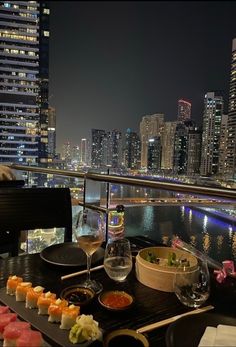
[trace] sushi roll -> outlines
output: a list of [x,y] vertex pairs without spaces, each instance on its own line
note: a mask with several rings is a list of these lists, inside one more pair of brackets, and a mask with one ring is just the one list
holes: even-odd
[[67,306],[68,306],[68,301],[64,299],[57,299],[54,303],[50,304],[49,308],[48,309],[49,318],[48,319],[49,322],[60,322],[61,320],[62,313],[62,309]]
[[17,317],[17,314],[13,313],[5,313],[0,316],[0,339],[3,339],[3,334],[2,336],[5,327],[11,322],[16,321]]
[[80,312],[80,307],[72,304],[68,307],[66,307],[62,308],[62,312],[61,323],[60,328],[63,329],[69,330],[76,322],[76,318],[77,318]]
[[9,313],[9,307],[7,306],[0,306],[0,316],[2,314]]
[[10,295],[15,295],[17,285],[22,282],[23,282],[23,278],[15,276],[14,274],[13,276],[9,276],[8,280],[7,281],[6,289],[6,293]]
[[56,300],[56,294],[49,291],[45,293],[43,293],[41,294],[38,299],[37,304],[38,310],[38,314],[44,315],[48,315],[48,309],[51,303],[54,303]]
[[33,308],[37,308],[37,302],[39,297],[43,292],[44,288],[40,286],[36,286],[36,287],[28,289],[26,295],[26,303],[25,307],[28,308],[32,309]]
[[32,287],[32,283],[30,282],[22,282],[18,284],[16,288],[16,301],[25,301],[26,299],[27,290]]
[[3,347],[15,347],[16,345],[16,341],[20,336],[23,330],[27,329],[28,331],[30,328],[30,323],[21,321],[16,321],[18,322],[13,322],[9,323],[4,329],[3,334],[4,343],[3,341]]
[[16,347],[43,347],[43,340],[42,335],[39,331],[29,330],[24,330],[16,341]]

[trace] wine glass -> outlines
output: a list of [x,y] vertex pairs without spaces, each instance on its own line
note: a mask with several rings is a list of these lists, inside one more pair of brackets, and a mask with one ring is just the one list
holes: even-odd
[[174,291],[179,300],[185,305],[189,307],[199,308],[208,298],[210,293],[210,279],[207,262],[199,259],[198,262],[197,267],[191,271],[188,266],[178,266],[177,270],[174,277]]
[[108,276],[112,279],[118,282],[123,282],[126,278],[130,272],[132,268],[132,255],[131,250],[130,243],[128,239],[123,238],[121,239],[112,239],[108,240],[105,251],[104,260],[104,268]]
[[101,245],[105,239],[105,219],[104,214],[98,211],[86,209],[79,212],[77,222],[74,228],[74,233],[79,246],[86,254],[87,258],[87,279],[82,285],[89,288],[93,289],[97,294],[103,289],[102,284],[94,280],[91,280],[90,275],[91,264],[92,256]]

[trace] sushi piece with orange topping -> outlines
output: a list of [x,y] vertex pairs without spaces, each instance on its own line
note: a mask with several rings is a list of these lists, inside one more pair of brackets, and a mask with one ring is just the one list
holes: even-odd
[[26,303],[25,307],[28,308],[32,309],[33,308],[37,308],[37,303],[39,296],[43,293],[44,289],[42,286],[37,286],[33,288],[32,287],[27,290],[26,297]]
[[54,303],[50,304],[49,308],[48,309],[49,318],[48,319],[49,322],[60,322],[61,320],[62,313],[62,309],[67,306],[68,306],[68,301],[64,299],[57,299]]
[[48,309],[51,303],[54,303],[56,300],[56,294],[49,291],[45,293],[42,293],[39,297],[37,301],[38,313],[39,314],[44,315],[48,315]]
[[32,283],[30,282],[22,282],[18,284],[16,288],[16,301],[25,301],[26,299],[27,290],[32,287]]
[[72,304],[70,306],[62,308],[62,312],[61,323],[60,328],[63,329],[69,330],[76,322],[76,319],[80,313],[80,307]]
[[23,278],[19,277],[15,275],[11,276],[10,275],[7,281],[6,289],[6,293],[10,295],[15,295],[17,285],[22,282],[23,282]]

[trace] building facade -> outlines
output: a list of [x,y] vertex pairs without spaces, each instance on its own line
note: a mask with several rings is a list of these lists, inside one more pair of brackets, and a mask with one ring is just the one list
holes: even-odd
[[228,128],[227,149],[227,154],[226,173],[227,177],[231,179],[236,179],[236,38],[234,38],[232,44],[232,57],[231,64],[230,81],[229,94],[228,117]]
[[204,102],[203,127],[202,140],[202,149],[201,166],[200,173],[204,176],[208,175],[210,176],[218,173],[219,161],[220,135],[222,115],[223,115],[223,96],[219,93],[213,92],[209,92],[205,95]]
[[91,166],[95,168],[99,168],[104,166],[107,161],[107,139],[105,130],[97,129],[92,129],[92,133],[91,150]]
[[149,139],[148,143],[147,168],[149,173],[156,174],[160,172],[161,168],[161,159],[162,151],[161,140],[160,136],[154,136],[154,137]]
[[178,100],[178,113],[177,120],[180,122],[182,122],[190,119],[191,117],[191,103],[183,99],[179,99],[181,100]]
[[48,95],[49,71],[48,67],[49,27],[49,16],[50,12],[48,2],[42,1],[0,1],[0,163],[13,163],[35,165],[39,163],[46,163],[48,159]]
[[132,170],[136,170],[140,168],[140,167],[141,148],[139,135],[135,132],[128,128],[125,135],[125,150],[124,148],[125,160],[124,158],[125,167]]
[[153,138],[155,136],[160,136],[162,142],[162,138],[164,126],[164,114],[160,113],[159,114],[147,115],[143,117],[142,118],[140,125],[140,129],[141,149],[141,168],[146,169],[147,169],[148,163],[147,165],[148,157],[148,151],[149,139]]
[[174,145],[174,141],[173,141],[175,134],[177,123],[178,122],[165,122],[164,125],[163,135],[162,142],[162,160],[161,167],[164,172],[168,173],[172,172],[173,168],[173,163]]

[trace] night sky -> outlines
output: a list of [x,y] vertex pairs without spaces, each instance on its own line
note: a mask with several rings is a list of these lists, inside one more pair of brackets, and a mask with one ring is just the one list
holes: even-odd
[[57,120],[57,150],[61,151],[62,144],[68,140],[74,145],[79,144],[82,137],[90,138],[91,128],[109,130],[118,129],[123,132],[128,128],[138,132],[142,116],[159,112],[165,114],[165,120],[176,120],[178,98],[184,98],[192,102],[192,118],[200,124],[202,120],[203,100],[206,91],[222,90],[226,103],[228,95],[232,40],[236,35],[236,2],[226,1],[70,1],[51,1],[50,31],[50,104],[56,108]]

